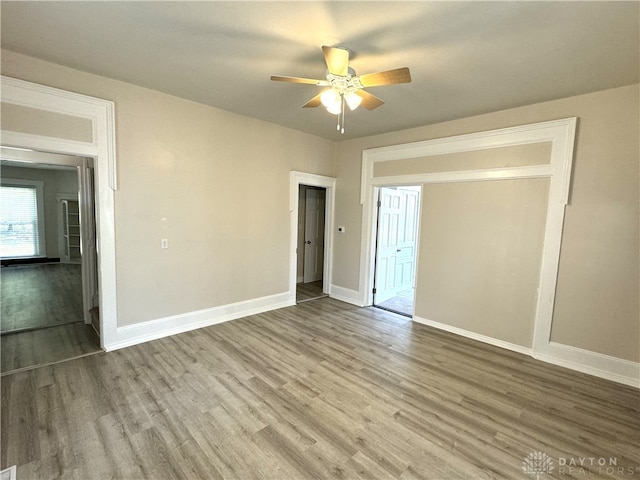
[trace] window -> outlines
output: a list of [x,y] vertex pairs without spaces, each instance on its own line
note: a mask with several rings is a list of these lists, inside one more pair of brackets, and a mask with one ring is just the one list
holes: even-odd
[[30,257],[44,256],[44,227],[43,204],[43,181],[37,181],[7,179],[3,178],[0,188],[0,257],[5,258]]

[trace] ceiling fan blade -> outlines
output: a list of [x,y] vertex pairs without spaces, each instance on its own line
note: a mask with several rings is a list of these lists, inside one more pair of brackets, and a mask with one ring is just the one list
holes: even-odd
[[363,87],[367,87],[380,86],[394,84],[407,83],[411,82],[411,77],[409,68],[405,67],[376,73],[361,75],[359,78]]
[[324,80],[320,80],[304,78],[297,77],[281,76],[271,76],[271,80],[276,81],[280,81],[294,83],[319,85],[323,85],[327,82]]
[[347,49],[323,46],[322,49],[329,72],[334,75],[345,76],[348,74],[348,69],[349,53]]
[[317,107],[321,105],[321,94],[318,94],[311,99],[306,103],[303,106],[303,108],[313,108]]
[[362,102],[361,105],[368,110],[372,110],[384,104],[384,101],[377,97],[363,90],[356,90],[354,93],[362,98]]

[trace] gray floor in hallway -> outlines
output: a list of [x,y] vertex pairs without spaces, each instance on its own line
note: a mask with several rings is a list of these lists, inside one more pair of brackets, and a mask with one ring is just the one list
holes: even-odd
[[3,267],[0,271],[0,284],[2,303],[0,311],[0,321],[1,331],[5,332],[33,328],[55,326],[83,321],[82,304],[81,264],[52,263],[48,264],[26,265]]
[[94,331],[84,323],[82,309],[82,295],[81,264],[54,263],[3,267],[0,273],[1,293],[2,302],[0,317],[2,332],[0,339],[1,373],[5,374],[9,372],[51,363],[100,351],[99,341]]
[[323,292],[323,284],[322,280],[306,283],[298,283],[296,286],[296,302],[303,302],[319,298],[326,296]]

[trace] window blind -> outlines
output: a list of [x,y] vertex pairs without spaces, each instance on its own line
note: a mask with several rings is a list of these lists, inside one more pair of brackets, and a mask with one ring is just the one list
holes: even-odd
[[15,186],[1,185],[0,190],[0,257],[28,257],[40,255],[40,250],[37,196],[36,186]]

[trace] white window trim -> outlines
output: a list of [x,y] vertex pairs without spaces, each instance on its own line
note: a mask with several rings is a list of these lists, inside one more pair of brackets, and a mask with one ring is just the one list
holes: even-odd
[[3,186],[35,187],[36,195],[36,204],[38,220],[38,255],[17,257],[17,256],[2,257],[3,259],[24,258],[43,258],[47,256],[46,247],[46,237],[44,213],[44,196],[43,192],[44,188],[44,182],[37,180],[2,178],[0,184]]

